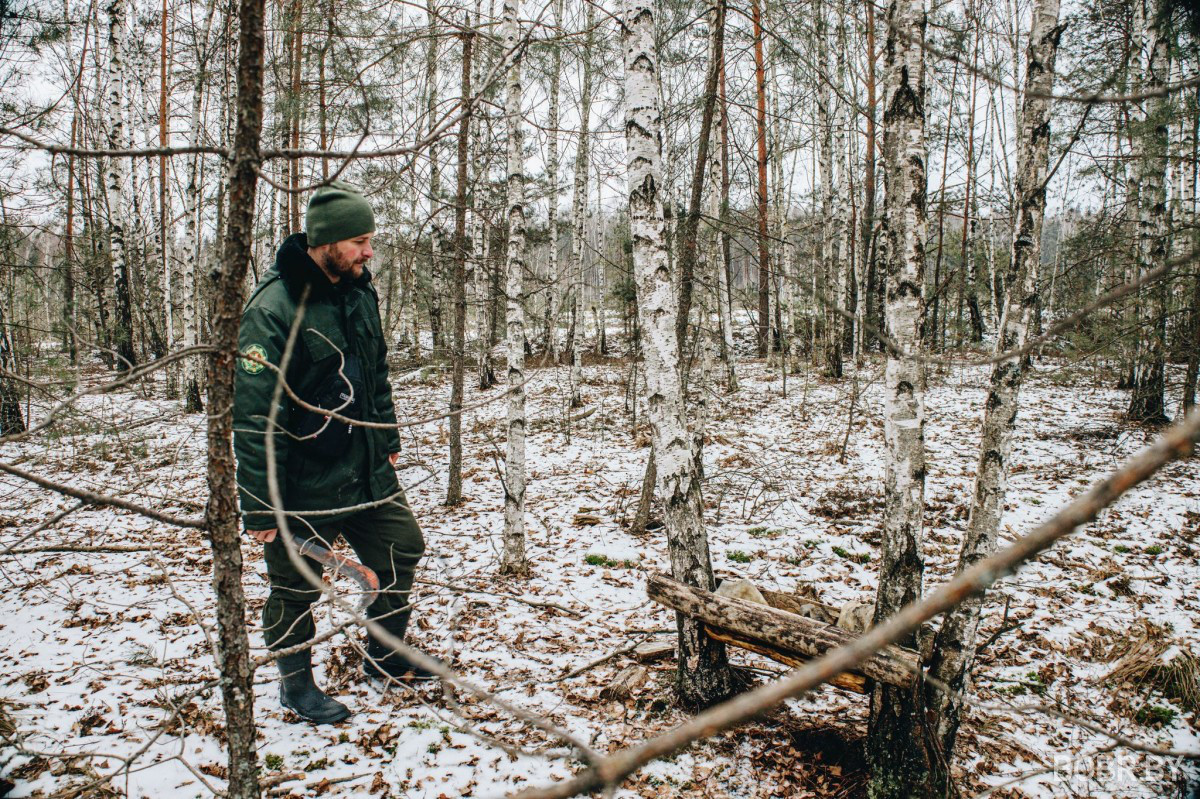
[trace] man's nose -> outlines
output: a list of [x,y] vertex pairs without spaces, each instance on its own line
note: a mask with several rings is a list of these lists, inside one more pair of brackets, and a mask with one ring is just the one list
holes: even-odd
[[364,246],[363,253],[363,259],[370,259],[373,255],[373,249],[369,243]]

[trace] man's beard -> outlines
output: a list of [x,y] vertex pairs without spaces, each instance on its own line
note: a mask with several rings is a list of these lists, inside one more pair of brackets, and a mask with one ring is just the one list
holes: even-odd
[[355,261],[343,256],[335,249],[331,248],[325,255],[322,265],[329,273],[343,278],[354,279],[361,275],[361,268],[365,261]]

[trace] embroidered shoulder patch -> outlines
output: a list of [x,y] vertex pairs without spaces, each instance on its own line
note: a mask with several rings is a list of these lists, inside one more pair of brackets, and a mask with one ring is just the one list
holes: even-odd
[[[238,360],[242,369],[247,373],[252,375],[257,374],[263,371],[265,366],[261,361],[267,361],[267,355],[265,350],[260,344],[253,344],[244,349],[243,357]],[[251,358],[260,359],[255,360]]]

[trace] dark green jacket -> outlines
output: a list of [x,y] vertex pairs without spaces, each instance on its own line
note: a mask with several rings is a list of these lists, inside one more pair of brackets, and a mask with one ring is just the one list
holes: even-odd
[[[348,451],[336,461],[321,457],[277,428],[273,436],[284,510],[303,517],[305,511],[331,510],[388,497],[398,491],[397,478],[387,456],[401,449],[386,362],[386,348],[380,320],[377,297],[366,270],[361,278],[332,284],[308,254],[304,233],[288,237],[278,251],[275,266],[261,277],[243,312],[239,341],[241,355],[251,354],[278,366],[306,284],[311,287],[294,350],[286,369],[288,383],[299,397],[309,397],[325,377],[339,368],[350,328],[365,382],[364,421],[390,423],[390,429],[354,428]],[[242,356],[236,368],[234,414],[237,477],[242,511],[246,529],[270,529],[278,526],[269,509],[266,460],[266,423],[277,378],[277,371]],[[292,414],[298,414],[285,392],[276,415],[277,423],[292,428]],[[309,517],[314,524],[338,520],[339,514]]]

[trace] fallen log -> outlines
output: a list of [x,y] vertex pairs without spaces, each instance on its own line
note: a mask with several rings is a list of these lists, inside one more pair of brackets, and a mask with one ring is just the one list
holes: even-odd
[[771,607],[796,614],[816,621],[831,624],[835,623],[839,614],[839,609],[810,598],[766,589],[761,589],[762,594]]
[[[705,624],[704,629],[707,635],[715,640],[762,655],[795,669],[807,662],[808,658],[788,653],[761,642],[737,636],[715,627]],[[865,676],[856,672],[847,672],[835,676],[829,682],[837,687],[853,692],[863,694],[870,694],[872,682]]]
[[[761,654],[793,667],[847,644],[858,636],[841,629],[783,610],[693,588],[660,574],[651,574],[646,589],[650,599],[703,621],[715,639]],[[888,646],[864,662],[858,671],[844,674],[830,682],[848,690],[865,692],[870,689],[864,677],[902,687],[912,685],[920,666],[917,652],[896,646]]]

